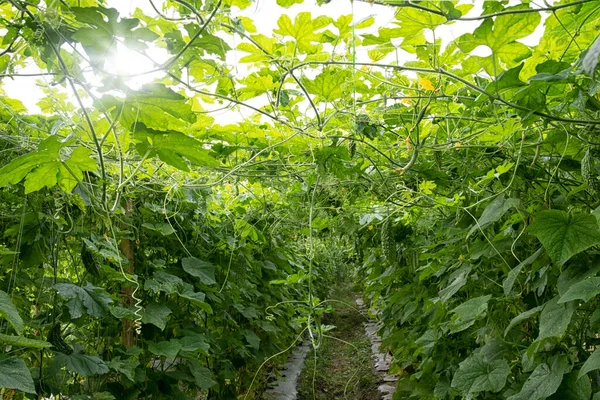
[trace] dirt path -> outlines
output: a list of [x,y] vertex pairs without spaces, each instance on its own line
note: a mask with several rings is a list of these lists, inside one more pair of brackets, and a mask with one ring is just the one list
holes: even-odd
[[332,313],[325,315],[323,323],[327,325],[334,325],[336,328],[326,333],[331,337],[325,337],[316,354],[311,350],[306,359],[306,363],[299,380],[297,400],[330,400],[335,399],[358,400],[381,400],[381,394],[377,388],[381,383],[380,377],[374,375],[370,340],[366,337],[363,324],[367,320],[357,312],[354,295],[349,288],[345,286],[334,291],[332,299],[344,302],[349,305],[344,305],[337,302],[331,303],[336,310]]

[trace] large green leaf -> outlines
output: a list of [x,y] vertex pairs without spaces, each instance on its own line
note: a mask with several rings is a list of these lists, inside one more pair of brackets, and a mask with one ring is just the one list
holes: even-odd
[[520,204],[520,200],[512,198],[506,199],[503,193],[492,201],[485,209],[477,223],[472,227],[467,236],[467,237],[478,230],[482,230],[498,220],[511,208],[517,208]]
[[569,373],[564,376],[561,384],[557,391],[548,399],[553,400],[587,400],[591,398],[592,390],[590,379],[586,377],[585,379],[578,379],[579,374],[575,371]]
[[180,132],[170,132],[166,133],[147,129],[142,125],[136,126],[135,137],[139,142],[137,148],[140,154],[144,154],[148,152],[149,156],[159,155],[157,156],[166,163],[184,171],[189,171],[188,161],[194,164],[204,166],[219,166],[218,161],[211,156],[209,151],[203,148],[203,144],[197,140]]
[[135,371],[136,367],[140,364],[138,359],[134,357],[130,358],[122,359],[118,356],[107,362],[107,366],[111,369],[126,376],[129,380],[134,381],[135,379]]
[[155,303],[151,303],[146,306],[143,314],[142,315],[142,322],[152,324],[164,331],[168,317],[172,312],[166,305],[162,304]]
[[24,323],[17,310],[7,293],[1,290],[0,291],[0,316],[1,316],[8,320],[8,321],[18,334],[22,334],[24,327]]
[[288,15],[284,14],[281,15],[278,21],[278,28],[272,32],[285,36],[291,36],[296,40],[298,48],[301,52],[310,53],[314,52],[315,50],[313,43],[322,41],[322,33],[315,32],[330,24],[332,22],[331,18],[324,16],[313,18],[310,12],[301,12],[296,15],[293,23]]
[[526,259],[520,263],[509,272],[506,279],[504,280],[503,285],[504,293],[508,296],[511,292],[516,279],[524,267],[533,263],[543,252],[543,248],[540,248],[534,253]]
[[542,311],[540,315],[540,326],[538,338],[535,340],[540,340],[552,337],[561,337],[564,335],[569,324],[575,308],[573,303],[558,304],[558,296],[543,305]]
[[306,78],[302,80],[302,82],[308,92],[319,96],[316,100],[321,100],[331,101],[339,99],[351,88],[348,82],[352,80],[352,75],[350,71],[345,69],[327,68],[312,80]]
[[104,61],[112,52],[116,51],[117,35],[124,39],[121,41],[127,46],[134,49],[144,49],[148,46],[143,42],[157,39],[158,35],[146,28],[142,27],[135,29],[139,24],[139,20],[135,18],[119,18],[118,12],[114,9],[109,9],[102,7],[72,7],[70,10],[78,21],[87,25],[78,29],[72,36],[73,39],[81,43],[93,62],[97,64],[102,65]]
[[208,389],[215,385],[217,382],[214,381],[212,371],[202,365],[196,361],[188,361],[190,369],[190,371],[194,377],[196,385],[201,389]]
[[252,347],[257,350],[259,349],[261,340],[254,332],[250,330],[246,330],[244,335],[246,340],[250,345]]
[[16,158],[0,169],[0,187],[10,184],[16,184],[25,179],[25,193],[30,193],[46,187],[51,188],[58,184],[65,192],[71,192],[83,178],[83,171],[91,172],[96,171],[97,167],[95,160],[91,158],[91,150],[83,147],[77,147],[65,157],[61,156],[60,151],[72,141],[63,141],[59,136],[51,136],[40,143],[37,150]]
[[202,292],[198,292],[194,291],[194,286],[188,283],[183,283],[182,288],[177,293],[179,296],[190,301],[208,313],[212,313],[212,310],[209,304],[205,302],[206,295]]
[[445,303],[464,286],[466,285],[471,271],[473,266],[467,265],[454,272],[448,279],[449,283],[439,292],[439,296],[442,303]]
[[592,354],[586,361],[582,367],[579,373],[579,378],[580,378],[592,371],[600,369],[600,350],[595,350]]
[[[379,30],[379,35],[381,39],[386,40],[398,38],[402,39],[400,46],[403,50],[413,53],[422,46],[427,43],[424,33],[425,29],[434,30],[437,26],[447,22],[447,18],[441,15],[423,11],[413,8],[401,7],[396,14],[396,24],[400,27],[390,28],[385,27]],[[438,8],[439,4],[434,4],[433,7]],[[388,47],[396,47],[392,45]]]
[[201,351],[204,355],[208,355],[208,351],[210,350],[210,345],[207,341],[206,336],[201,334],[194,334],[192,335],[187,335],[183,337],[179,340],[182,346],[181,351],[188,352],[194,352]]
[[544,399],[555,393],[561,384],[564,374],[569,366],[565,356],[553,356],[547,363],[543,363],[537,366],[533,372],[525,382],[520,392],[509,397],[508,400],[535,400]]
[[8,345],[22,347],[41,349],[45,348],[49,348],[52,346],[49,342],[28,338],[21,336],[15,336],[3,334],[0,333],[0,343],[4,343]]
[[0,388],[9,389],[14,389],[29,393],[35,394],[36,392],[34,382],[28,369],[25,363],[22,359],[15,357],[11,357],[7,359],[0,360]]
[[144,289],[156,293],[160,291],[164,291],[168,294],[172,294],[179,293],[183,289],[184,283],[182,279],[174,275],[161,271],[156,271],[151,278],[146,280],[144,285]]
[[[465,34],[458,39],[458,45],[464,52],[470,52],[480,45],[489,47],[493,52],[495,56],[505,63],[510,68],[514,66],[522,60],[531,54],[529,48],[516,40],[532,34],[541,20],[541,13],[533,12],[527,13],[517,13],[507,14],[499,16],[494,19],[489,18],[484,20],[478,28],[476,28],[473,34],[469,33]],[[525,4],[507,8],[507,10],[524,10],[530,7]]]
[[[159,131],[172,131],[185,130],[196,121],[196,115],[192,110],[191,106],[186,98],[162,84],[146,84],[138,91],[130,91],[125,99],[120,100],[112,96],[104,96],[94,104],[100,108],[115,109],[115,115],[119,115],[121,123],[128,129],[137,131],[138,124],[142,124],[148,128]],[[119,114],[118,109],[122,109]]]
[[482,317],[486,314],[488,306],[488,302],[493,296],[489,295],[474,298],[467,301],[454,308],[451,312],[453,314],[450,324],[450,333],[455,333],[466,329],[475,323],[476,320]]
[[585,302],[600,294],[600,277],[590,277],[579,282],[573,285],[568,289],[564,295],[560,297],[558,303],[563,303],[575,300],[581,300]]
[[485,391],[499,392],[504,386],[507,378],[510,373],[510,368],[507,361],[503,359],[488,360],[482,353],[472,355],[460,363],[458,371],[454,375],[451,385],[457,389],[465,396],[473,395]]
[[199,259],[195,257],[187,257],[182,259],[182,266],[185,271],[189,274],[200,279],[201,282],[207,285],[211,285],[216,283],[215,278],[215,266],[208,262]]
[[504,332],[505,337],[510,330],[510,329],[520,322],[526,320],[540,312],[543,308],[543,306],[538,306],[526,311],[521,313],[512,319],[507,327]]
[[556,210],[546,210],[535,215],[535,221],[529,228],[529,232],[537,237],[542,243],[548,254],[555,263],[562,265],[574,255],[592,246],[600,243],[600,231],[597,220],[593,215],[587,214],[579,214],[573,215],[564,211]]
[[163,341],[156,343],[152,343],[148,346],[148,350],[153,354],[160,356],[163,356],[169,358],[175,358],[179,352],[182,348],[180,341],[176,339],[172,339],[168,341]]
[[60,353],[55,353],[54,362],[65,367],[70,371],[75,372],[85,377],[105,374],[109,372],[109,368],[99,357],[86,355],[79,352],[70,354]]
[[299,4],[303,3],[304,0],[277,0],[277,4],[282,7],[288,8],[295,4]]
[[89,316],[96,318],[102,318],[109,309],[109,306],[113,301],[107,293],[102,288],[96,287],[88,282],[83,288],[73,284],[57,284],[54,286],[62,298],[67,300],[67,306],[72,319],[76,319],[81,317],[85,310]]

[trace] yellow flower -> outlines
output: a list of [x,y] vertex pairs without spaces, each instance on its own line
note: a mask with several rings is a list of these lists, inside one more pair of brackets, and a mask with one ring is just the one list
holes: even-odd
[[371,231],[373,230],[373,226],[371,225],[369,225],[368,230]]
[[420,79],[419,80],[419,84],[423,89],[432,91],[436,89],[435,88],[430,80],[426,78],[422,78]]

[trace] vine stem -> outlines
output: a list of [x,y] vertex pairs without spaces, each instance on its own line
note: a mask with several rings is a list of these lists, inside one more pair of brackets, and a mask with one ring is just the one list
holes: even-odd
[[[323,126],[323,122],[318,109],[315,104],[304,85],[300,81],[293,73],[289,68],[287,68],[257,42],[249,36],[242,32],[238,29],[230,25],[222,23],[221,26],[225,27],[238,34],[244,38],[248,40],[258,48],[282,69],[289,73],[289,74],[303,92],[316,115],[317,121],[318,130],[322,130]],[[284,83],[284,79],[282,79],[279,88],[277,92],[276,105],[277,107],[279,105],[281,89]]]
[[[167,70],[174,65],[177,60],[191,47],[194,42],[205,30],[208,25],[214,17],[222,4],[222,0],[219,0],[209,17],[204,23],[201,27],[190,39],[186,44],[172,59],[168,61],[159,68],[159,70]],[[181,0],[178,1],[181,2]]]
[[[419,152],[419,149],[421,145],[419,135],[420,137],[420,130],[419,125],[423,119],[428,108],[431,102],[431,98],[426,106],[425,105],[418,115],[413,129],[416,133],[416,139],[413,152],[411,157],[408,163],[404,167],[400,168],[400,172],[405,172],[409,170],[414,164],[417,160]],[[426,138],[422,140],[425,142]]]
[[400,71],[406,71],[428,73],[446,76],[452,79],[462,83],[466,86],[482,94],[491,99],[499,102],[517,110],[525,112],[555,121],[578,124],[589,125],[600,125],[600,121],[594,120],[584,120],[565,118],[551,115],[543,112],[530,109],[510,102],[485,90],[461,77],[443,69],[436,69],[413,67],[409,67],[392,64],[382,64],[367,62],[322,61],[308,61],[295,66],[289,69],[293,70],[312,65],[338,65],[353,66],[357,65],[374,67],[375,68],[385,68],[394,69]]
[[440,10],[434,9],[404,0],[396,2],[384,2],[380,0],[357,0],[359,1],[368,2],[373,4],[396,7],[399,8],[412,8],[438,15],[446,18],[448,22],[455,21],[472,21],[483,20],[505,15],[524,14],[546,12],[553,12],[564,8],[576,6],[592,2],[597,0],[580,0],[565,4],[556,5],[543,8],[506,10],[475,17],[465,17],[453,18],[444,13]]

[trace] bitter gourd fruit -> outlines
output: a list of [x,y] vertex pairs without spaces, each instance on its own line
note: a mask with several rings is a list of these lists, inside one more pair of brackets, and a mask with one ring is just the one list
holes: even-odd
[[100,277],[100,263],[96,256],[92,253],[85,242],[84,242],[82,246],[81,255],[81,260],[87,272],[96,277]]
[[47,340],[52,346],[55,351],[63,353],[69,355],[73,353],[73,349],[65,342],[61,335],[61,330],[60,323],[55,323],[51,328],[49,332]]
[[351,159],[352,158],[353,158],[356,152],[356,143],[354,140],[350,139],[348,142],[348,151]]
[[600,146],[592,146],[594,145],[588,147],[584,157],[581,162],[581,171],[584,181],[588,186],[589,190],[595,194],[600,194]]
[[396,255],[395,242],[393,232],[393,226],[391,222],[391,218],[386,218],[383,223],[381,229],[381,242],[383,255],[387,259],[390,264],[394,263],[396,259]]

